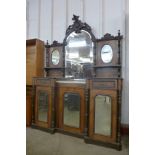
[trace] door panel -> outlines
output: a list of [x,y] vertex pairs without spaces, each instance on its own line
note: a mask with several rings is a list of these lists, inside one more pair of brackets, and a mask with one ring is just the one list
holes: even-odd
[[84,89],[80,88],[76,88],[72,87],[68,88],[64,87],[62,87],[57,90],[59,91],[58,94],[59,104],[58,108],[59,112],[59,118],[58,127],[64,130],[65,131],[67,131],[75,133],[83,133],[84,131],[84,124],[85,119],[84,114],[85,110]]
[[38,86],[36,88],[36,92],[35,109],[35,121],[38,126],[45,127],[50,127],[51,123],[51,116],[52,106],[50,105],[52,105],[51,101],[52,103],[51,96],[51,89],[50,87]]
[[94,132],[95,134],[99,134],[107,136],[111,136],[111,97],[106,95],[97,95],[95,98],[95,103],[94,101],[95,107],[95,115],[94,118],[95,116],[94,124],[95,122],[94,127]]
[[89,135],[92,139],[97,140],[108,142],[114,142],[116,141],[117,117],[117,92],[114,90],[91,90],[90,94],[90,98],[89,121]]
[[63,119],[64,125],[73,127],[78,128],[80,127],[80,95],[77,93],[65,93],[64,96],[64,107],[63,111],[64,115]]

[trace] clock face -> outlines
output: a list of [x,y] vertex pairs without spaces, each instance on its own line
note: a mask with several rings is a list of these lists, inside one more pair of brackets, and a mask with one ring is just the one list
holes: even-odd
[[60,59],[60,55],[58,50],[53,50],[51,56],[51,60],[54,65],[57,65],[58,64]]
[[101,50],[101,57],[103,62],[106,63],[110,63],[111,62],[113,57],[113,53],[112,49],[110,45],[104,45]]

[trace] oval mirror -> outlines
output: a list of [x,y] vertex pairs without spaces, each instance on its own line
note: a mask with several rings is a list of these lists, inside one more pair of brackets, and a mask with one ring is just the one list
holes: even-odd
[[101,56],[102,60],[104,63],[108,63],[112,61],[113,56],[113,52],[111,46],[109,45],[104,45],[101,50]]
[[67,37],[66,42],[67,43],[65,47],[65,69],[66,67],[65,73],[65,77],[81,78],[90,77],[92,76],[93,55],[93,50],[94,44],[92,40],[91,36],[87,31],[83,30],[81,30],[80,33],[73,32]]
[[59,51],[58,50],[54,50],[51,55],[52,60],[51,58],[53,64],[56,65],[59,63],[60,55],[59,56]]

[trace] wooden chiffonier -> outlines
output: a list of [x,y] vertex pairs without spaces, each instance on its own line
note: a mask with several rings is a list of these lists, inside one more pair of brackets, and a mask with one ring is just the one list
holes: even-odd
[[26,40],[26,125],[29,126],[31,125],[32,109],[32,78],[35,76],[43,76],[44,74],[44,70],[43,66],[44,60],[44,42],[40,40],[36,39],[29,39],[31,40]]
[[121,66],[121,43],[122,37],[119,31],[117,37],[107,33],[101,39],[96,39],[92,32],[91,27],[86,23],[81,22],[78,16],[73,15],[73,24],[67,28],[63,43],[59,43],[55,40],[51,45],[47,42],[45,46],[45,63],[44,70],[46,74],[46,77],[33,77],[33,94],[32,123],[32,127],[48,131],[52,133],[58,132],[83,138],[86,143],[93,143],[99,145],[108,146],[121,151],[121,137],[120,133],[121,111],[121,93],[122,87]]

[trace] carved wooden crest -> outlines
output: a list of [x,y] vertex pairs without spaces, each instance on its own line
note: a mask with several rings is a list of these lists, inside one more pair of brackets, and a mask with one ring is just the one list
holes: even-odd
[[66,31],[66,36],[68,36],[71,32],[76,31],[74,32],[79,33],[82,31],[80,30],[85,30],[89,32],[91,34],[92,34],[91,29],[91,27],[86,23],[81,22],[81,20],[79,20],[79,16],[73,15],[72,21],[73,20],[74,21],[72,25],[69,25],[69,26]]

